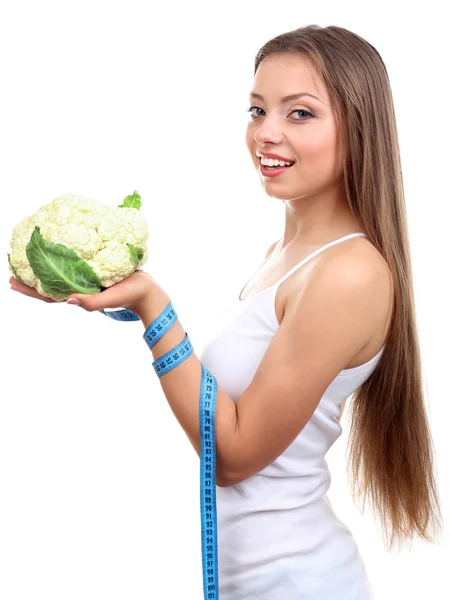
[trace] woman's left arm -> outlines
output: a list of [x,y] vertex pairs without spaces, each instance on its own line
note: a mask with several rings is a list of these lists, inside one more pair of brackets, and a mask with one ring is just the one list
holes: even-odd
[[[189,357],[159,378],[165,396],[175,416],[187,435],[200,458],[200,423],[199,410],[202,364],[193,350]],[[216,445],[216,484],[222,487],[226,485],[225,480],[222,476],[222,466],[227,463],[226,458],[230,453],[237,425],[237,417],[236,404],[218,385],[214,418]],[[133,311],[140,317],[145,329],[157,318],[170,302],[170,298],[160,286],[156,285],[151,295],[151,300],[143,300],[138,308],[134,307]],[[154,361],[174,348],[183,341],[186,333],[178,317],[176,321],[164,335],[156,343],[151,350]]]

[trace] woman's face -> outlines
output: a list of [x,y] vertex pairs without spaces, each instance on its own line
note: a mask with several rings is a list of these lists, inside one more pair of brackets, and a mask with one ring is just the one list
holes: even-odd
[[[312,70],[303,57],[299,55],[280,54],[267,56],[261,63],[255,75],[250,100],[251,109],[246,134],[246,143],[255,166],[259,171],[262,183],[268,195],[285,200],[290,200],[316,194],[323,190],[335,185],[342,169],[338,152],[338,131],[326,87],[316,72]],[[276,154],[295,163],[291,166],[273,171],[264,167],[261,163],[260,152]],[[297,98],[286,99],[286,97],[303,93],[313,94],[317,99],[307,95]]]

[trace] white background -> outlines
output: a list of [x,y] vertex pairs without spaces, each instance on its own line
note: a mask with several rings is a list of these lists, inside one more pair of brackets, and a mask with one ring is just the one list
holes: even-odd
[[[199,458],[173,415],[152,366],[152,355],[142,338],[143,323],[122,323],[66,305],[44,303],[9,290],[7,256],[12,228],[21,218],[68,191],[116,205],[135,189],[139,191],[150,227],[149,260],[144,268],[166,289],[198,355],[207,341],[211,323],[231,303],[262,261],[267,246],[283,234],[284,204],[265,195],[244,143],[249,93],[252,87],[254,55],[269,38],[307,24],[339,25],[361,35],[378,49],[387,67],[393,91],[399,134],[413,266],[415,296],[427,405],[435,446],[441,498],[445,520],[448,516],[450,478],[447,467],[449,410],[448,361],[449,195],[448,191],[449,135],[447,24],[443,17],[444,2],[410,3],[379,2],[362,7],[360,2],[252,2],[230,4],[210,2],[40,2],[3,2],[0,14],[1,91],[0,95],[1,245],[2,366],[0,412],[0,599],[9,600],[203,598],[199,487]],[[415,541],[401,552],[387,553],[369,507],[362,516],[352,502],[346,475],[347,407],[342,420],[344,432],[326,457],[333,477],[329,496],[336,511],[355,536],[379,600],[434,598],[450,598],[448,530],[435,545]]]

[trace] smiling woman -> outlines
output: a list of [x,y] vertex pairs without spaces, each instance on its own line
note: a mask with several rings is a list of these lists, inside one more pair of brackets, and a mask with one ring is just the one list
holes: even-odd
[[374,47],[356,34],[339,27],[308,26],[278,36],[264,45],[256,56],[246,143],[265,192],[285,207],[284,236],[269,248],[264,263],[247,284],[219,330],[204,348],[201,359],[237,407],[233,440],[225,440],[217,429],[217,454],[222,473],[216,492],[218,510],[219,590],[221,600],[341,600],[369,600],[374,596],[371,582],[352,534],[334,512],[327,496],[331,478],[324,456],[343,432],[339,421],[345,401],[351,397],[351,458],[355,485],[360,484],[359,495],[370,495],[385,534],[390,528],[390,547],[417,535],[431,542],[441,516],[433,470],[432,444],[423,400],[403,189],[392,97],[384,63]]

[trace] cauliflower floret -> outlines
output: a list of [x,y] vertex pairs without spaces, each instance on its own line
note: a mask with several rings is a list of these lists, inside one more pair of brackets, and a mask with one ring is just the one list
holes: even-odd
[[130,251],[126,244],[122,244],[115,242],[107,242],[106,247],[97,253],[93,259],[87,261],[88,263],[101,278],[103,287],[109,287],[118,281],[123,279],[130,275],[135,269],[131,261]]
[[[146,244],[148,237],[148,226],[145,217],[139,212],[140,196],[136,193],[124,199],[124,207],[109,207],[95,200],[72,194],[66,194],[41,207],[34,215],[25,217],[14,227],[12,232],[10,261],[18,276],[28,285],[35,288],[40,294],[58,301],[63,300],[77,289],[72,289],[62,298],[61,288],[50,291],[44,289],[43,284],[49,288],[48,283],[40,280],[31,267],[26,249],[32,235],[37,226],[44,241],[59,244],[75,252],[93,271],[90,283],[91,288],[99,283],[93,283],[96,275],[102,287],[109,287],[127,277],[136,269],[145,264],[148,258]],[[143,251],[144,255],[136,267],[133,263],[128,243]],[[61,272],[73,258],[68,255],[62,258],[53,278],[61,280]],[[64,271],[63,286],[71,285],[70,277],[73,277],[73,270],[67,268],[68,277]],[[46,248],[42,252],[44,258],[43,263],[48,272],[52,271],[54,259],[46,264]],[[85,284],[85,278],[81,277],[81,283],[73,282],[73,286]]]
[[123,243],[132,243],[132,244],[142,248],[146,247],[146,242],[148,238],[148,233],[147,222],[141,213],[135,209],[131,208],[113,208],[111,212],[115,213],[120,219],[123,225],[117,230],[116,241]]

